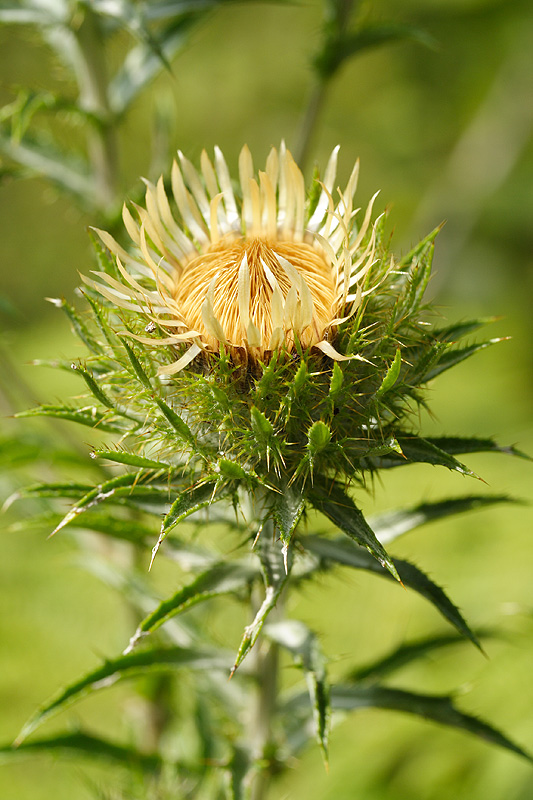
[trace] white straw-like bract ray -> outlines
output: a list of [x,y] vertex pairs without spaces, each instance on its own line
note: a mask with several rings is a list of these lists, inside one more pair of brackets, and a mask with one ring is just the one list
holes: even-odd
[[182,347],[188,342],[188,350],[176,354],[176,361],[160,370],[164,375],[176,374],[203,351],[218,352],[222,343],[238,362],[266,361],[277,348],[293,349],[297,340],[302,348],[314,347],[335,361],[354,357],[340,354],[331,343],[336,327],[350,318],[373,287],[368,287],[368,275],[376,259],[376,231],[371,222],[374,194],[357,228],[353,200],[360,166],[356,163],[344,191],[334,189],[339,147],[332,150],[312,213],[308,211],[304,177],[283,143],[279,151],[272,147],[263,170],[255,172],[251,153],[246,145],[241,151],[238,165],[239,189],[236,193],[223,153],[216,147],[214,161],[202,152],[199,172],[180,150],[172,168],[168,189],[162,177],[155,185],[146,180],[145,207],[134,205],[134,214],[125,205],[122,218],[133,245],[129,253],[109,233],[95,229],[106,247],[114,254],[122,282],[104,273],[96,273],[98,280],[83,280],[118,307],[141,313],[168,335],[158,338],[134,336],[141,344]]

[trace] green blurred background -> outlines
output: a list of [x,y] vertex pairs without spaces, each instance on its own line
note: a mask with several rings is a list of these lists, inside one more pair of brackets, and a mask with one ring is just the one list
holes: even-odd
[[[411,42],[379,48],[346,64],[333,84],[313,143],[312,160],[323,164],[334,145],[341,144],[339,183],[343,184],[356,156],[361,158],[360,204],[380,187],[380,209],[389,206],[397,253],[403,251],[443,220],[448,221],[438,238],[431,294],[449,322],[476,315],[500,315],[488,335],[513,336],[429,387],[434,418],[423,419],[425,432],[487,436],[533,453],[532,399],[533,191],[533,6],[527,0],[383,0],[366,6],[371,19],[415,23],[437,40],[433,50]],[[250,144],[257,165],[282,138],[294,146],[313,82],[309,65],[320,39],[322,4],[308,0],[293,4],[228,4],[193,31],[188,46],[129,111],[119,138],[123,193],[136,185],[138,175],[154,177],[151,147],[156,119],[173,150],[179,147],[196,163],[202,149],[220,145],[233,168],[243,142]],[[510,505],[416,531],[393,545],[393,554],[412,559],[443,585],[474,627],[498,627],[504,635],[487,643],[488,661],[466,644],[400,673],[394,685],[444,693],[460,688],[462,708],[492,721],[525,748],[533,751],[533,555],[530,508]],[[0,741],[10,741],[35,707],[62,685],[122,649],[132,631],[119,596],[81,568],[75,539],[66,532],[46,542],[47,531],[9,529],[21,511],[16,505],[3,517],[0,589]],[[318,750],[312,750],[272,792],[273,798],[337,800],[529,800],[533,795],[533,772],[520,759],[462,735],[388,712],[363,711],[332,730],[330,775],[325,773]],[[94,265],[86,229],[96,219],[42,179],[14,180],[6,171],[1,189],[2,289],[3,349],[36,400],[50,402],[82,391],[74,376],[27,365],[33,359],[83,356],[65,321],[43,298],[63,295],[72,301],[80,272]],[[322,631],[333,677],[351,662],[364,663],[412,637],[446,628],[419,598],[371,577],[340,572],[293,600],[292,612]],[[103,768],[49,756],[1,765],[0,786],[5,800],[85,800],[117,778]],[[1,102],[10,103],[16,86],[70,91],[62,70],[30,26],[0,26]],[[361,499],[367,513],[401,504],[478,489],[439,469],[412,467],[375,487],[375,494]],[[75,728],[77,719],[124,736],[137,709],[125,686],[89,700],[46,729]],[[532,466],[526,461],[486,455],[467,460],[492,490],[531,500]],[[3,378],[11,406],[28,407],[34,402],[5,360]],[[44,123],[75,142],[82,132],[63,119]],[[26,476],[11,473],[0,480],[3,498]],[[163,566],[153,580],[171,588],[174,576]],[[88,455],[91,433],[69,434]],[[45,430],[28,421],[25,431]],[[118,38],[115,57],[126,44]]]

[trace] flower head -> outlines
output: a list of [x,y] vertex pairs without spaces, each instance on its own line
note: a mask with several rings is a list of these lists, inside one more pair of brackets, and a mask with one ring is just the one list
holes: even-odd
[[217,147],[213,163],[203,151],[199,173],[180,151],[171,173],[171,200],[161,177],[156,185],[146,181],[146,208],[135,206],[136,216],[124,205],[123,220],[135,247],[129,254],[105,230],[96,232],[115,256],[122,282],[104,273],[96,273],[103,283],[83,279],[119,307],[143,312],[152,323],[169,334],[159,339],[134,336],[146,345],[190,345],[174,362],[159,371],[168,375],[180,371],[203,351],[218,352],[221,344],[228,348],[236,362],[268,361],[271,353],[281,348],[293,350],[296,339],[302,348],[314,347],[336,360],[347,359],[329,343],[338,325],[352,315],[369,289],[363,283],[373,263],[375,248],[374,230],[368,235],[374,195],[358,228],[352,203],[358,176],[357,162],[344,191],[334,190],[338,147],[332,153],[314,203],[308,204],[303,175],[283,143],[280,150],[271,149],[264,170],[255,177],[251,153],[245,145],[239,156],[239,192],[235,192],[223,154]]

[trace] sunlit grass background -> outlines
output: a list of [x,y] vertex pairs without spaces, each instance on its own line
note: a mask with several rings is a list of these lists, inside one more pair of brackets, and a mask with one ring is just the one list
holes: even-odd
[[[439,380],[428,390],[435,417],[424,421],[426,432],[490,436],[533,454],[532,298],[533,118],[530,89],[533,11],[527,0],[382,0],[368,5],[375,18],[415,22],[436,38],[434,51],[409,43],[379,49],[346,65],[333,87],[314,141],[313,159],[323,163],[334,144],[341,143],[340,185],[356,156],[361,156],[360,204],[381,187],[381,208],[389,204],[397,251],[404,250],[444,219],[448,222],[438,238],[431,294],[448,320],[501,314],[488,335],[511,337]],[[243,142],[248,142],[259,164],[282,137],[293,145],[310,91],[309,61],[317,45],[321,21],[321,4],[310,1],[293,5],[229,5],[195,31],[187,49],[130,112],[120,139],[125,189],[151,170],[150,139],[156,111],[167,110],[170,142],[196,161],[202,149],[219,144],[233,166]],[[460,688],[462,707],[491,721],[527,749],[533,750],[533,552],[530,507],[519,505],[487,510],[418,530],[395,543],[393,554],[411,558],[447,589],[473,627],[497,629],[499,635],[486,641],[488,660],[466,644],[398,673],[394,685],[444,693]],[[0,740],[10,741],[35,707],[63,685],[123,648],[132,626],[119,596],[81,568],[74,537],[65,531],[47,542],[48,530],[10,530],[21,510],[14,506],[4,518],[0,574]],[[533,794],[532,769],[519,759],[466,736],[388,712],[364,711],[333,728],[329,774],[325,773],[318,750],[312,750],[272,792],[272,798],[395,800],[528,800]],[[86,227],[95,221],[54,189],[38,180],[5,181],[1,189],[3,347],[36,399],[48,402],[82,391],[74,376],[26,365],[33,359],[82,356],[79,346],[43,296],[73,296],[79,273],[93,267]],[[304,591],[290,611],[322,631],[332,676],[354,661],[364,663],[404,641],[445,627],[432,608],[410,593],[377,578],[341,572]],[[5,800],[84,800],[98,796],[95,786],[111,787],[118,776],[77,761],[47,756],[1,766],[0,788]],[[10,101],[12,85],[60,86],[61,72],[30,29],[4,27],[0,32],[4,102]],[[392,475],[361,503],[367,513],[401,504],[486,489],[437,468],[410,468]],[[81,703],[45,730],[75,728],[77,720],[126,738],[135,707],[125,685]],[[521,460],[486,455],[468,458],[468,464],[488,483],[488,489],[531,501],[533,465]],[[153,573],[154,583],[171,588],[176,579],[162,558]],[[5,378],[20,409],[34,403],[7,372]],[[65,430],[65,434],[90,453],[91,432]],[[19,478],[11,473],[2,479],[3,497]],[[233,608],[228,602],[221,615],[231,631]]]

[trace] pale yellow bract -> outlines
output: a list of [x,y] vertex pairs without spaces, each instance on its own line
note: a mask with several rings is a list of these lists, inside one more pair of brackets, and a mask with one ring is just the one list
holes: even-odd
[[222,343],[239,363],[266,361],[274,350],[284,347],[290,352],[297,338],[303,348],[315,347],[334,360],[350,358],[337,352],[329,340],[337,325],[352,315],[371,288],[361,288],[375,258],[375,225],[366,240],[375,194],[358,229],[355,223],[354,197],[359,169],[357,162],[344,191],[334,189],[337,166],[338,146],[331,154],[320,188],[318,202],[310,216],[307,211],[304,177],[285,145],[270,151],[264,170],[255,177],[251,153],[246,145],[239,156],[240,193],[236,196],[224,156],[217,147],[213,164],[204,150],[199,173],[180,151],[179,162],[174,162],[171,175],[172,196],[177,212],[172,210],[162,177],[156,185],[146,181],[146,208],[135,206],[136,219],[124,205],[123,220],[134,245],[131,253],[122,248],[108,232],[96,230],[105,245],[114,254],[123,283],[103,272],[96,272],[99,281],[83,280],[118,307],[141,312],[150,320],[148,330],[163,329],[169,334],[165,338],[133,337],[148,346],[190,344],[178,360],[160,369],[160,374],[175,375],[203,351],[218,352]]

